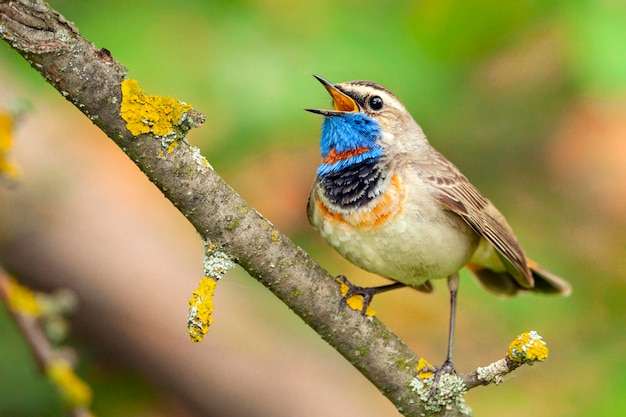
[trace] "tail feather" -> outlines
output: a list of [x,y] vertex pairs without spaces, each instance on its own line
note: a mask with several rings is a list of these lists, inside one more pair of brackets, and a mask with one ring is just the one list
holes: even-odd
[[534,279],[534,286],[531,288],[523,288],[518,283],[508,272],[497,272],[475,264],[469,264],[466,266],[475,276],[481,285],[487,290],[497,295],[508,296],[513,296],[521,292],[528,291],[547,294],[568,296],[571,293],[572,289],[569,283],[563,279],[545,269],[533,261],[529,260],[528,265]]
[[514,296],[522,289],[508,272],[496,272],[490,269],[474,264],[469,264],[465,267],[476,277],[478,281],[485,289],[493,294],[503,296]]
[[529,267],[533,275],[535,282],[534,288],[531,290],[548,294],[553,294],[566,296],[572,293],[572,288],[570,284],[560,277],[552,273],[535,262],[531,260],[528,260]]

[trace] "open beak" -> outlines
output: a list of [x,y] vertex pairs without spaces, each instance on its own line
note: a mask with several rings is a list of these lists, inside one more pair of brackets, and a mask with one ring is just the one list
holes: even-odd
[[355,100],[340,90],[336,85],[317,75],[313,74],[314,77],[322,84],[332,97],[334,110],[314,109],[304,109],[307,111],[328,116],[351,112],[358,112],[359,108]]

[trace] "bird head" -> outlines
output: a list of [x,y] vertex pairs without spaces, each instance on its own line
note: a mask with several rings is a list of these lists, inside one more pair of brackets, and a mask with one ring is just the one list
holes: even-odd
[[392,92],[380,85],[369,81],[352,81],[334,84],[315,74],[314,76],[330,94],[333,100],[333,110],[307,109],[305,110],[324,116],[321,140],[322,164],[318,169],[318,174],[340,170],[347,165],[361,162],[369,159],[373,160],[383,157],[410,151],[416,145],[426,141],[421,130],[403,105]]

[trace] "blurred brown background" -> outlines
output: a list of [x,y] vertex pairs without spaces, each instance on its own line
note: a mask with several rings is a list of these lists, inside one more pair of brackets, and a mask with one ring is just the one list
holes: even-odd
[[[626,7],[622,2],[600,1],[455,2],[449,0],[387,3],[325,0],[294,4],[280,0],[219,2],[187,1],[183,6],[167,1],[51,1],[95,45],[109,49],[148,93],[172,96],[191,103],[209,117],[206,123],[187,137],[244,198],[334,274],[344,273],[361,284],[381,284],[383,280],[355,268],[330,249],[307,223],[304,207],[318,160],[319,119],[301,109],[328,106],[329,98],[310,75],[315,72],[335,82],[367,78],[389,87],[407,106],[435,146],[453,161],[506,215],[529,255],[573,283],[575,293],[567,299],[527,296],[505,301],[488,295],[463,273],[454,361],[462,373],[500,358],[516,333],[536,329],[547,341],[551,356],[545,364],[517,371],[503,386],[473,389],[466,398],[478,416],[622,416],[626,411],[625,349],[626,111]],[[186,333],[187,300],[202,273],[202,244],[190,225],[106,137],[47,84],[7,44],[0,44],[0,106],[8,108],[26,100],[30,108],[16,127],[12,160],[21,166],[21,178],[13,188],[0,183],[0,262],[22,282],[45,292],[67,286],[77,292],[81,306],[72,319],[73,335],[68,342],[79,349],[81,374],[95,389],[95,412],[101,416],[135,415],[140,416],[395,416],[399,414],[361,375],[240,268],[230,272],[217,286],[215,323],[204,343],[191,344]],[[4,308],[0,313],[0,416],[61,416],[65,413],[52,388],[40,376]],[[417,352],[437,364],[445,355],[448,297],[442,282],[432,297],[407,289],[376,297],[377,315]]]

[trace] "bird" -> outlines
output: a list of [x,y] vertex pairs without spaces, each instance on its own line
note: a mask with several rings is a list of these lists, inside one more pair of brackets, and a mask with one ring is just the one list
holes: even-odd
[[323,116],[320,144],[321,158],[307,204],[308,221],[336,251],[358,267],[393,281],[393,283],[369,288],[353,284],[344,276],[337,277],[349,288],[340,303],[355,295],[363,296],[363,315],[375,294],[407,286],[426,293],[433,292],[432,280],[446,279],[450,293],[450,313],[447,352],[442,366],[436,368],[435,380],[445,373],[456,373],[452,356],[457,297],[460,270],[465,266],[488,291],[497,295],[512,296],[522,292],[567,295],[573,290],[567,281],[527,258],[514,233],[502,214],[460,171],[457,167],[431,145],[422,129],[400,101],[389,89],[370,81],[352,81],[335,84],[318,75],[314,75],[332,97],[333,109],[308,108],[304,110]]

